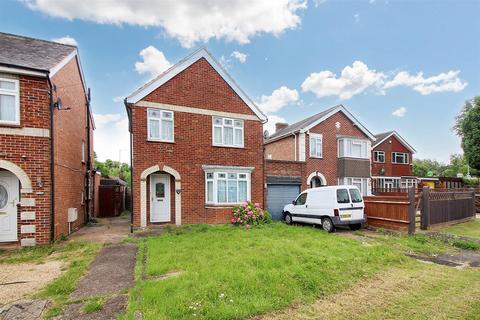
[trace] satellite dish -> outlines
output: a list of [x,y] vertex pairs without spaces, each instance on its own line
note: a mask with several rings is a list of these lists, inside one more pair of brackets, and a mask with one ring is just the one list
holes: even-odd
[[61,98],[58,98],[54,105],[58,110],[62,110],[63,106],[63,104]]
[[264,138],[267,139],[268,139],[269,135],[269,134],[268,130],[265,130],[263,134]]

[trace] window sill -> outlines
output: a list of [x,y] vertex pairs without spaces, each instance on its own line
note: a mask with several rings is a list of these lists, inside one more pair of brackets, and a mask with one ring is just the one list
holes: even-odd
[[20,128],[23,127],[19,124],[21,123],[16,123],[4,122],[0,121],[0,127],[7,127],[16,128]]
[[345,159],[360,160],[368,160],[369,162],[370,158],[361,158],[355,157],[343,156],[341,157],[339,156],[336,158],[341,159]]
[[227,145],[220,145],[212,144],[213,147],[228,148],[243,149],[245,149],[245,146],[241,146]]
[[314,159],[323,159],[323,156],[309,156],[309,158]]
[[378,161],[373,161],[373,163],[385,164],[384,163],[386,162],[382,161],[384,162]]
[[147,138],[147,141],[150,142],[164,143],[168,143],[172,144],[176,143],[174,141],[166,140],[155,139]]
[[232,208],[238,206],[239,206],[243,203],[239,202],[241,203],[223,203],[219,204],[207,203],[205,204],[205,208],[221,209],[222,208]]

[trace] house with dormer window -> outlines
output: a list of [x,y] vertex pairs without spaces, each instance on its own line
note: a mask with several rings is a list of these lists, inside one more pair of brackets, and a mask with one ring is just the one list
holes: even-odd
[[246,201],[263,203],[263,147],[262,128],[266,117],[213,56],[203,47],[193,53],[137,90],[125,99],[131,137],[132,166],[133,226],[140,227],[156,224],[221,223],[230,221],[232,207]]

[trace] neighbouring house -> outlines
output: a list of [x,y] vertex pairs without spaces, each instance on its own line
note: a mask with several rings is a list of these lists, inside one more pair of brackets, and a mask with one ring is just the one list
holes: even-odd
[[153,224],[223,223],[229,221],[232,215],[232,207],[245,201],[263,203],[263,144],[262,127],[266,117],[224,69],[205,48],[194,52],[137,90],[125,99],[131,136],[133,219],[134,227],[143,227]]
[[0,244],[11,243],[19,243],[23,246],[48,243],[79,228],[85,221],[90,209],[90,203],[89,168],[93,154],[92,135],[94,126],[89,107],[89,99],[76,47],[57,43],[4,33],[0,33]]
[[395,131],[391,131],[375,135],[376,140],[372,148],[372,185],[374,190],[384,191],[398,189],[403,189],[417,186],[417,179],[413,174],[412,167],[413,155],[416,151],[410,144]]
[[370,158],[371,142],[375,140],[374,135],[363,125],[342,105],[338,105],[321,112],[291,125],[281,123],[277,123],[275,132],[264,140],[265,156],[265,182],[267,186],[267,207],[269,211],[276,219],[280,219],[283,206],[295,199],[299,192],[305,188],[342,184],[352,184],[358,186],[364,195],[370,194]]

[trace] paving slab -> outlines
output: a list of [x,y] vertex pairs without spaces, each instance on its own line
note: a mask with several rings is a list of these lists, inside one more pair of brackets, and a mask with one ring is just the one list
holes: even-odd
[[6,307],[0,313],[0,319],[7,320],[33,320],[40,319],[42,314],[45,309],[48,302],[47,300],[35,300],[31,301],[20,301]]
[[105,295],[118,294],[132,286],[134,282],[134,270],[136,258],[137,246],[134,244],[118,244],[105,247],[100,251],[91,265],[87,274],[78,282],[76,290],[70,296],[70,300],[74,301],[84,299]]

